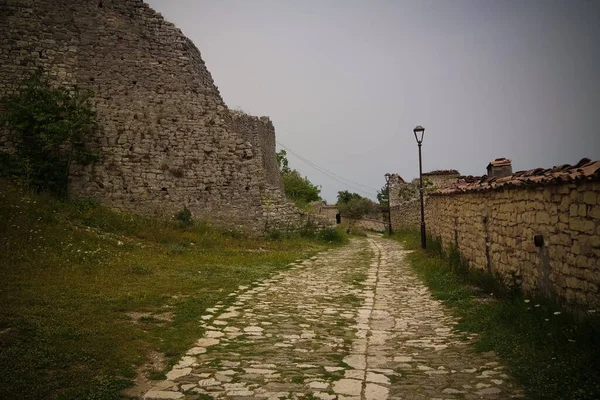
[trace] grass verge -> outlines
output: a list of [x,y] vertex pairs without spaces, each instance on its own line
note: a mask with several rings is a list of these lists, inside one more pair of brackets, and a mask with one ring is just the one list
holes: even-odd
[[546,299],[524,295],[511,282],[470,270],[456,252],[443,253],[439,242],[428,238],[428,251],[421,250],[419,233],[415,231],[394,233],[393,238],[403,243],[406,249],[416,250],[406,256],[415,271],[424,281],[436,298],[444,302],[460,320],[457,330],[479,334],[475,345],[478,351],[495,351],[506,361],[511,372],[522,384],[528,397],[534,399],[600,399],[600,321],[593,310],[589,310],[587,315],[573,315],[555,303]]
[[[114,212],[86,201],[63,203],[46,196],[21,191],[6,181],[0,181],[0,350],[0,399],[72,399],[109,400],[121,398],[121,390],[131,385],[139,367],[148,361],[152,354],[160,353],[166,356],[166,369],[178,359],[202,333],[198,323],[205,309],[219,302],[228,303],[227,295],[241,285],[245,285],[283,269],[292,261],[311,256],[346,239],[333,232],[326,232],[317,240],[301,237],[284,238],[274,241],[243,237],[241,234],[215,230],[202,223],[185,224],[155,220]],[[148,371],[150,378],[163,376],[162,371]]]

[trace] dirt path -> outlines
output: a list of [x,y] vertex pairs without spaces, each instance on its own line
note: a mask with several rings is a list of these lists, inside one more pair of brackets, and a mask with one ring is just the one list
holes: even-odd
[[441,303],[433,299],[426,288],[414,275],[404,259],[405,252],[398,243],[376,237],[353,241],[346,247],[322,253],[250,288],[241,286],[232,296],[231,306],[218,305],[202,318],[206,333],[167,375],[168,380],[159,382],[145,395],[144,399],[196,399],[221,398],[256,399],[298,398],[311,399],[507,399],[521,396],[521,392],[492,354],[478,354],[451,329],[454,321]]

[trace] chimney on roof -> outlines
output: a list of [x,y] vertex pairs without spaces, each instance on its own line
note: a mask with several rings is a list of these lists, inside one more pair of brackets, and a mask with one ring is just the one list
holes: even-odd
[[487,169],[487,173],[488,177],[498,177],[496,178],[506,177],[512,175],[512,167],[511,160],[506,158],[498,158],[488,164]]

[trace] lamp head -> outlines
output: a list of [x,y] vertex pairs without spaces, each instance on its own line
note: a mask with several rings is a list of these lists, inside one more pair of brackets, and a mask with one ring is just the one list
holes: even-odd
[[415,127],[413,131],[415,136],[415,138],[418,144],[421,144],[423,141],[424,134],[425,128],[424,128],[420,125],[419,125]]

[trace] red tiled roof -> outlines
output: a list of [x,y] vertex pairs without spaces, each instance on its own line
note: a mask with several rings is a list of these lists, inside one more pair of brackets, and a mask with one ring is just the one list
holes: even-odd
[[438,195],[460,193],[474,191],[484,191],[510,187],[519,187],[524,188],[539,185],[568,183],[583,180],[600,180],[600,160],[592,161],[587,158],[583,158],[580,162],[573,166],[566,164],[547,169],[540,168],[524,171],[517,172],[510,176],[500,178],[494,177],[491,178],[485,175],[481,177],[468,176],[459,178],[458,182],[450,187],[444,188],[432,193],[432,195]]
[[491,161],[488,165],[488,169],[489,167],[490,166],[496,166],[494,167],[506,166],[511,165],[511,160],[506,158],[497,158],[493,161]]

